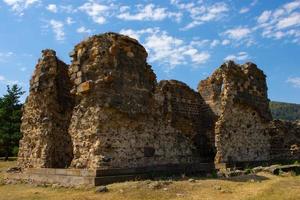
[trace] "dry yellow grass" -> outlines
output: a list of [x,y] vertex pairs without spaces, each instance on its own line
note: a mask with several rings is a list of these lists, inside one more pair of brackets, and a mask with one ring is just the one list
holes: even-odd
[[[36,187],[29,185],[22,184],[12,185],[0,185],[0,200],[40,200],[44,199],[55,200],[92,200],[96,199],[107,200],[148,200],[152,199],[157,200],[180,199],[185,200],[242,200],[300,200],[300,176],[285,176],[287,177],[275,176],[262,173],[257,176],[248,176],[230,179],[231,180],[207,179],[196,179],[196,182],[190,182],[186,180],[174,181],[170,184],[164,186],[160,189],[150,189],[148,184],[153,184],[153,181],[144,181],[119,183],[108,185],[109,192],[105,193],[94,193],[95,189],[71,189],[63,188],[41,187]],[[15,164],[14,162],[0,162],[0,171]]]

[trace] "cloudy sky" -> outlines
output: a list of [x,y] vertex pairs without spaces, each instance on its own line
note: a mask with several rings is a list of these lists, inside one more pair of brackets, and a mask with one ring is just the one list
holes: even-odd
[[42,49],[49,48],[55,49],[59,57],[66,63],[70,63],[69,53],[75,45],[88,36],[110,31],[123,33],[138,39],[146,48],[149,54],[148,60],[160,80],[165,79],[176,79],[188,83],[190,87],[196,89],[199,80],[204,79],[226,60],[231,59],[239,63],[250,61],[255,62],[267,75],[270,100],[300,103],[300,0],[274,0],[270,1],[262,0],[167,0],[163,1],[159,0],[62,0],[58,1],[36,0],[0,0],[0,96],[5,92],[7,84],[17,83],[27,90],[30,77]]

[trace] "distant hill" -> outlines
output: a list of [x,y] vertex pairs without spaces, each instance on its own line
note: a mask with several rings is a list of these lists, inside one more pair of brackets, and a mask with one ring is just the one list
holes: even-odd
[[296,104],[279,102],[271,101],[270,103],[270,107],[272,115],[274,119],[291,120],[300,120],[300,104]]

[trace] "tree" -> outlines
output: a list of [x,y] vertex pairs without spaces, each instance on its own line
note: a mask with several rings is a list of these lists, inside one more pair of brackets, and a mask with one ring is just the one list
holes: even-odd
[[15,150],[14,149],[18,147],[18,143],[21,137],[20,129],[22,112],[21,113],[22,104],[21,104],[19,99],[24,93],[25,92],[21,90],[23,89],[16,84],[11,87],[7,85],[7,94],[0,98],[0,148],[3,153],[4,153],[5,159],[6,160],[8,160],[8,157],[13,154],[11,153]]

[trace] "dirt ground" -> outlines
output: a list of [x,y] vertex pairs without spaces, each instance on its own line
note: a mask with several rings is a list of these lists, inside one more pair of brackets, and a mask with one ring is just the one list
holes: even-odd
[[[109,191],[105,193],[96,193],[94,188],[82,188],[78,189],[70,188],[61,188],[49,186],[45,187],[22,184],[6,185],[3,182],[3,172],[9,167],[15,165],[15,162],[8,162],[0,161],[0,200],[42,200],[46,199],[53,200],[92,200],[96,199],[107,200],[162,200],[176,199],[189,200],[300,200],[300,176],[295,176],[288,174],[281,176],[276,176],[265,173],[260,173],[256,175],[250,175],[221,180],[221,179],[190,177],[180,180],[162,181],[164,180],[152,181],[148,180],[142,181],[133,181],[106,185]],[[192,181],[187,179],[193,178]]]

